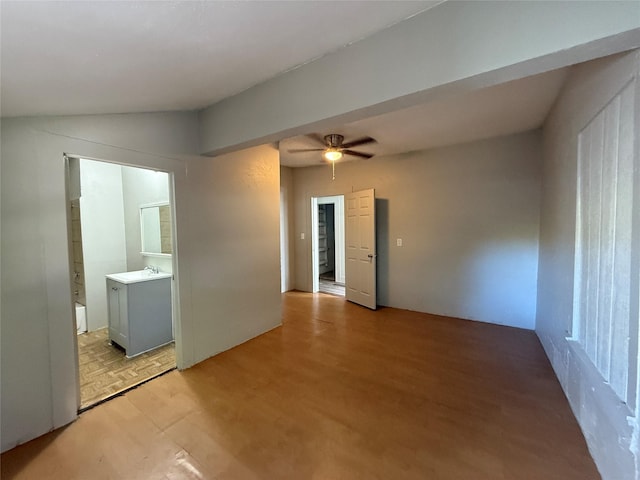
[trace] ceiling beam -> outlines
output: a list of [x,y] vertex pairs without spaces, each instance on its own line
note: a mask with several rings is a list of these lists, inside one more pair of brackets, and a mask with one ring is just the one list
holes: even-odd
[[351,122],[450,95],[454,95],[631,49],[640,46],[640,1],[559,1],[553,2],[449,1],[369,37],[219,102],[199,112],[201,153],[215,155],[321,129],[332,125]]

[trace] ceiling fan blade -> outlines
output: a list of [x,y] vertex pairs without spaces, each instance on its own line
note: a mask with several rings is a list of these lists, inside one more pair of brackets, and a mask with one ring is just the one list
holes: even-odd
[[346,143],[342,144],[341,147],[344,148],[350,148],[361,145],[372,143],[376,143],[376,140],[370,137],[363,137],[363,138]]
[[348,150],[342,150],[342,153],[363,158],[368,159],[374,156],[374,154],[370,154],[351,150],[346,149]]
[[325,149],[317,148],[315,149],[290,149],[286,151],[289,153],[296,153],[313,152],[322,151]]

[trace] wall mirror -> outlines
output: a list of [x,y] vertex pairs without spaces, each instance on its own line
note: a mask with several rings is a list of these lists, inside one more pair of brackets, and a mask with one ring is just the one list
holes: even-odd
[[170,208],[168,203],[160,203],[158,204],[144,205],[140,207],[141,238],[142,250],[142,254],[146,255],[169,256],[172,254],[172,244],[171,225]]

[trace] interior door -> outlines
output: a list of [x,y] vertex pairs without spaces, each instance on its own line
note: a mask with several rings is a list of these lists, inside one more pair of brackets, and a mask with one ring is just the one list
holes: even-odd
[[361,191],[345,194],[345,206],[346,228],[345,236],[346,246],[346,299],[374,310],[376,309],[376,258],[375,199],[374,188]]

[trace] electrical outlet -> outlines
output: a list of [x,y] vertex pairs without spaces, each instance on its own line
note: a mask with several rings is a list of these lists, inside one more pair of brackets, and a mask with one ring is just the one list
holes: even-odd
[[397,237],[396,244],[398,247],[402,247],[403,246],[403,242],[402,238],[398,238]]
[[300,235],[300,239],[303,240],[305,239],[305,234],[303,231]]

